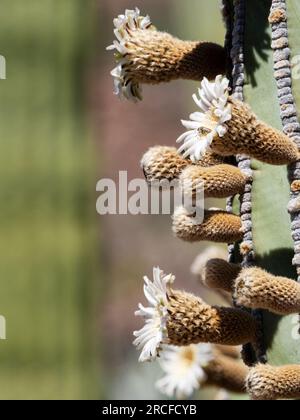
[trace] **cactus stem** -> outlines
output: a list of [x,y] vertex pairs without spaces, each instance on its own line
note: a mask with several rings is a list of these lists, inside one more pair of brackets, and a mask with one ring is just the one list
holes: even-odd
[[[297,111],[293,94],[292,87],[291,65],[290,60],[291,53],[288,42],[288,28],[286,12],[286,0],[273,0],[269,20],[272,31],[272,46],[274,54],[274,76],[276,80],[278,92],[278,96],[280,105],[280,114],[284,132],[295,141],[296,145],[300,148],[300,126],[297,115]],[[295,257],[292,263],[296,266],[298,277],[298,281],[300,281],[300,249],[299,244],[300,228],[298,223],[300,215],[300,208],[298,204],[300,197],[299,185],[300,171],[300,160],[288,166],[288,174],[291,185],[291,200],[288,206],[289,211],[291,215],[292,227],[292,235],[294,242]],[[278,39],[278,33],[281,33]]]
[[[234,24],[232,32],[231,50],[230,54],[232,62],[232,92],[234,97],[240,101],[244,100],[243,90],[245,77],[244,73],[245,69],[244,62],[244,42],[245,20],[246,5],[245,0],[237,0],[234,4]],[[252,176],[251,161],[249,157],[241,155],[237,155],[237,161],[238,167],[242,172],[247,173],[249,177],[245,185],[244,191],[240,196],[240,213],[243,227],[244,235],[240,250],[242,257],[242,267],[251,267],[254,263],[255,255],[253,243],[252,226],[252,207],[251,203],[252,193],[252,187],[253,181]],[[249,365],[253,364],[258,360],[262,362],[266,362],[266,355],[263,337],[263,319],[261,311],[252,311],[261,327],[258,336],[258,342],[256,348],[256,356],[253,347],[249,344],[243,347],[242,355],[245,363]],[[235,245],[229,245],[229,262],[235,263]],[[228,199],[226,207],[227,211],[232,211],[234,196],[230,199]],[[230,29],[229,24],[227,24],[228,30]],[[226,9],[229,10],[228,4]],[[231,43],[227,42],[228,46]]]

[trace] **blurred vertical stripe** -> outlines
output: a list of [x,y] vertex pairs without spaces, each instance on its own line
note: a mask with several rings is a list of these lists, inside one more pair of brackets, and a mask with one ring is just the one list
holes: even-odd
[[0,313],[7,319],[7,341],[0,341],[0,399],[59,399],[96,398],[100,396],[94,315],[94,309],[98,278],[97,254],[98,246],[95,207],[95,166],[91,141],[85,120],[84,73],[90,54],[90,36],[93,29],[94,1],[70,0],[0,0],[1,14],[0,54],[5,56],[7,63],[7,80],[0,80],[0,209]]

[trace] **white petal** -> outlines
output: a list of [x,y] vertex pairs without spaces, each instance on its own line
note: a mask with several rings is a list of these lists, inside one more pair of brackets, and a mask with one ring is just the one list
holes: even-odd
[[182,125],[189,130],[196,130],[200,128],[201,126],[201,124],[199,122],[195,121],[189,121],[185,120],[187,121],[182,121]]
[[193,130],[186,132],[181,135],[181,136],[177,138],[176,142],[179,143],[181,142],[189,136],[189,135],[194,134],[194,130]]
[[139,330],[134,332],[133,334],[136,338],[133,343],[138,349],[142,350],[139,361],[153,360],[156,358],[161,345],[166,337],[167,331],[166,327],[167,317],[167,295],[169,286],[174,280],[174,276],[170,274],[166,276],[162,270],[158,267],[153,267],[153,280],[151,281],[148,277],[144,276],[144,294],[150,306],[145,307],[141,304],[137,305],[139,309],[134,314],[142,317],[146,320],[144,326]]
[[[124,58],[121,59],[117,54],[116,59],[117,62],[130,67],[130,64],[132,57],[128,56],[128,50],[126,46],[126,42],[132,35],[132,31],[140,29],[147,29],[151,24],[149,16],[144,17],[140,15],[140,10],[136,7],[134,11],[129,9],[125,10],[125,14],[122,14],[113,20],[114,26],[115,27],[114,32],[116,39],[113,43],[114,44],[107,47],[107,50],[117,50],[119,54]],[[132,80],[127,84],[129,78],[131,79],[131,75],[128,74],[128,70],[124,68],[121,74],[113,74],[113,77],[120,79],[117,81],[114,80],[114,93],[118,95],[120,98],[124,98],[136,102],[142,99],[142,95],[141,88],[137,82]]]

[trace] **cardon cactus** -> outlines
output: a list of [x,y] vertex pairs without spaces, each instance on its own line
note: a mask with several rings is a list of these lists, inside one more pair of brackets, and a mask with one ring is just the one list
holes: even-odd
[[[229,261],[211,256],[209,261],[199,264],[199,276],[207,287],[221,291],[232,298],[232,308],[209,306],[198,297],[173,288],[174,275],[165,275],[158,267],[153,270],[153,280],[145,278],[144,290],[149,306],[140,305],[136,314],[145,318],[145,324],[141,330],[135,332],[135,345],[141,349],[140,361],[153,360],[160,355],[166,375],[157,386],[168,395],[187,396],[204,384],[213,383],[227,389],[242,392],[246,389],[252,399],[280,399],[300,397],[300,337],[299,333],[300,287],[296,282],[300,280],[300,126],[296,109],[300,104],[300,76],[297,70],[300,33],[300,4],[298,0],[222,0],[222,11],[226,27],[225,48],[209,43],[180,41],[164,33],[157,32],[151,24],[149,17],[143,18],[138,11],[129,11],[115,20],[115,30],[118,67],[112,73],[118,93],[128,99],[141,99],[140,84],[166,82],[178,78],[199,80],[199,92],[193,96],[196,112],[182,122],[186,130],[178,139],[179,150],[163,146],[152,147],[143,157],[141,163],[147,181],[178,179],[183,190],[193,196],[199,185],[203,187],[205,197],[228,198],[226,211],[218,209],[205,209],[203,223],[195,222],[193,213],[183,206],[176,209],[173,218],[173,231],[178,238],[192,242],[203,240],[228,243]],[[242,346],[243,364],[232,357],[220,353],[222,346]],[[173,52],[170,56],[161,50],[160,45]],[[142,43],[146,40],[152,47],[148,48]],[[217,365],[219,376],[214,371]]]

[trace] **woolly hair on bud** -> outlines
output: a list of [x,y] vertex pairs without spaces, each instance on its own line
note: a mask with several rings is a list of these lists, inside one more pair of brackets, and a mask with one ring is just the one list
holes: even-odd
[[245,383],[248,372],[249,374],[249,369],[242,363],[230,357],[218,354],[204,369],[207,377],[206,385],[213,385],[227,390],[232,392],[239,393],[244,393],[246,389]]
[[[214,258],[218,258],[223,259],[227,258],[227,254],[226,250],[222,247],[214,245],[207,248],[200,253],[195,259],[192,264],[190,269],[191,273],[197,276],[199,282],[204,283],[203,275],[205,275],[205,267],[208,261]],[[229,293],[220,289],[214,290],[221,298],[223,300],[231,306],[232,304],[232,298],[231,293]]]
[[234,282],[233,293],[234,298],[237,304],[250,308],[257,308],[269,310],[269,311],[279,315],[286,315],[300,312],[300,284],[293,280],[283,277],[275,276],[257,267],[243,269]]
[[[146,180],[149,182],[164,180],[172,181],[173,179],[177,179],[185,168],[191,165],[193,167],[191,162],[189,159],[185,159],[180,155],[175,147],[161,146],[153,146],[144,154],[141,160],[141,164]],[[207,152],[196,165],[203,167],[209,167],[223,163],[224,157]]]
[[202,278],[202,274],[203,276],[204,269],[208,261],[212,259],[223,259],[227,258],[227,252],[225,248],[225,247],[217,245],[213,245],[206,247],[204,250],[199,253],[193,262],[190,269],[191,273],[197,276],[199,276],[201,281],[203,281]]
[[192,197],[196,195],[197,191],[203,189],[204,197],[209,198],[227,198],[227,197],[242,193],[246,182],[247,178],[239,169],[233,166],[225,164],[204,168],[200,167],[202,166],[191,165],[184,169],[180,177],[180,180],[183,191],[187,194],[192,194]]
[[230,213],[220,210],[205,210],[204,215],[204,221],[199,224],[195,223],[194,215],[190,214],[188,210],[183,207],[178,207],[173,216],[173,231],[177,237],[186,241],[193,242],[205,240],[222,243],[232,243],[241,240],[243,236],[242,231],[242,226],[240,217]]
[[173,345],[182,346],[201,343],[210,343],[235,346],[252,342],[256,340],[258,326],[256,321],[251,315],[244,311],[239,309],[226,308],[208,305],[199,298],[191,294],[179,291],[172,290],[168,297],[168,308],[167,329],[168,343]]
[[300,399],[300,365],[290,365],[278,367],[274,367],[269,365],[259,365],[251,369],[246,381],[246,385],[247,391],[253,400],[268,400],[291,399]]
[[203,282],[206,286],[212,289],[220,289],[232,293],[234,281],[237,277],[241,270],[241,268],[239,265],[230,263],[222,259],[210,259],[204,267],[202,276]]
[[256,116],[247,105],[230,97],[229,102],[232,108],[232,116],[230,120],[225,123],[227,130],[223,137],[215,136],[211,146],[212,151],[223,156],[229,156],[233,154],[244,154],[257,159],[263,162],[275,165],[283,165],[291,163],[295,161],[299,158],[299,153],[297,147],[293,141],[282,132],[271,127],[263,122],[258,120]]

